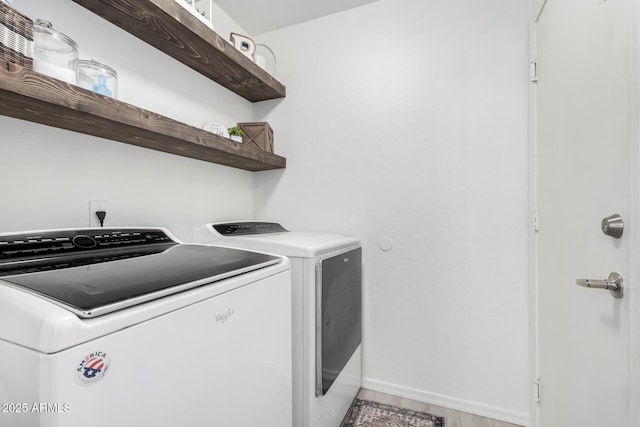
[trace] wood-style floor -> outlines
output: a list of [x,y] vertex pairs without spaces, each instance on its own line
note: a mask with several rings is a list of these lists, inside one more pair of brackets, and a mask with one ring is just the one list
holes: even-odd
[[433,414],[433,415],[445,417],[445,427],[522,427],[517,425],[483,417],[467,413],[425,403],[396,396],[364,389],[361,389],[358,395],[358,398],[399,407]]

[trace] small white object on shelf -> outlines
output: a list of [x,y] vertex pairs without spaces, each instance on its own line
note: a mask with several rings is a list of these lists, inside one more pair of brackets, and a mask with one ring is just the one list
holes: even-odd
[[202,22],[213,30],[214,29],[213,20],[213,0],[174,0],[181,6],[191,13]]
[[231,42],[234,46],[237,49],[246,56],[253,61],[254,61],[253,55],[256,49],[256,45],[252,39],[246,36],[235,33],[231,33],[230,38]]
[[220,136],[227,138],[229,138],[229,134],[226,127],[221,124],[214,122],[208,122],[204,124],[203,129]]

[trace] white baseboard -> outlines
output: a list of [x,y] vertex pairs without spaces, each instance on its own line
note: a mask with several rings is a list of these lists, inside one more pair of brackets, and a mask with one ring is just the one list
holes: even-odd
[[528,414],[468,401],[438,394],[387,383],[367,378],[362,378],[362,388],[393,395],[447,408],[461,411],[514,424],[527,427],[531,425],[530,415]]

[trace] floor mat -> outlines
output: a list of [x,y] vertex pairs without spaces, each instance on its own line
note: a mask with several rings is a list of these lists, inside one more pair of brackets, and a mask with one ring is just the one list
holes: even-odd
[[394,407],[389,405],[358,399],[356,399],[349,410],[341,426],[342,427],[441,427],[445,427],[444,417],[435,416],[427,413]]

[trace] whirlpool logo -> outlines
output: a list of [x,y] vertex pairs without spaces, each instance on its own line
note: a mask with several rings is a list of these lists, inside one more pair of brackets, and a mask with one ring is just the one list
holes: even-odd
[[83,384],[87,384],[87,385],[96,383],[102,380],[106,374],[110,364],[110,360],[106,353],[98,350],[97,352],[91,353],[85,356],[78,365],[76,369],[76,378]]
[[224,323],[235,313],[234,309],[230,308],[225,311],[221,313],[215,314],[215,318],[216,322]]

